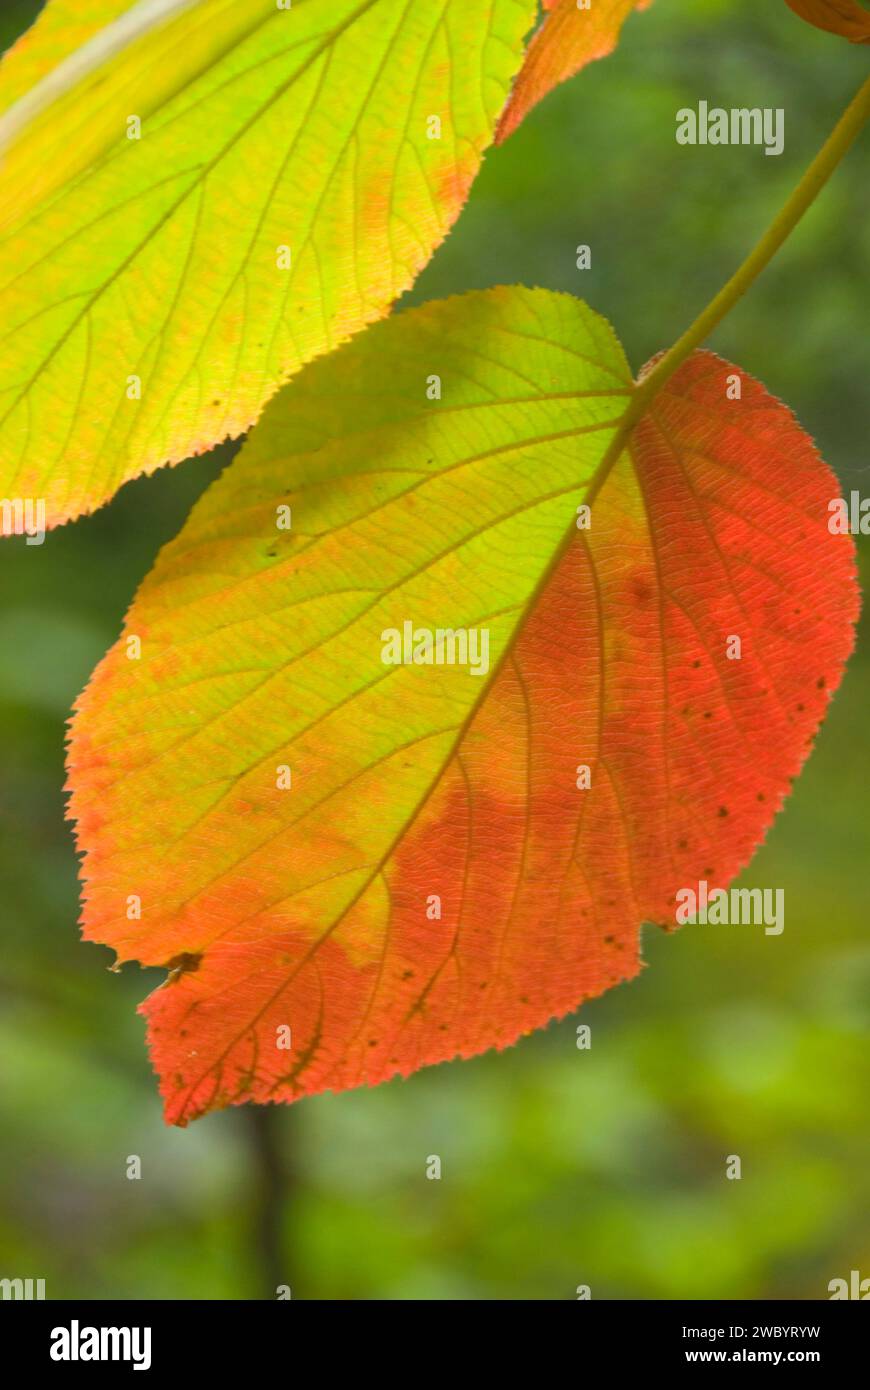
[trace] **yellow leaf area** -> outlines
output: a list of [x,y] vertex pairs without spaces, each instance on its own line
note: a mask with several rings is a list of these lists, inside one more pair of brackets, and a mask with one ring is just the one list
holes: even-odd
[[0,307],[0,496],[44,499],[50,526],[98,507],[129,479],[246,431],[280,383],[308,361],[380,316],[410,284],[447,232],[462,206],[518,67],[536,6],[529,0],[297,0],[285,11],[270,0],[205,0],[145,29],[106,62],[85,73],[21,122],[22,105],[83,44],[91,43],[132,8],[115,0],[51,0],[37,23],[0,65]]

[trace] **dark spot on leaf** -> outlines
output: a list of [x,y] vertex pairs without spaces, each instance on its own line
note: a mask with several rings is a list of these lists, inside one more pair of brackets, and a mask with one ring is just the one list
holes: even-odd
[[641,577],[636,575],[632,579],[630,585],[632,593],[639,606],[644,606],[649,604],[651,596],[651,588],[647,581]]
[[163,967],[170,972],[167,984],[174,983],[187,973],[194,973],[199,969],[202,958],[202,952],[191,953],[187,952],[182,952],[173,957]]

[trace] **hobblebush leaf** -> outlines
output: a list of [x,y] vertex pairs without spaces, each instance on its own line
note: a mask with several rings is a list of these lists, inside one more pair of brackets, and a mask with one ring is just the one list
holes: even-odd
[[592,61],[607,56],[616,47],[623,24],[631,12],[648,8],[653,0],[595,0],[589,9],[579,9],[575,0],[544,0],[544,8],[549,11],[529,46],[528,53],[498,127],[497,143],[503,142],[520,125],[531,109],[555,87]]
[[[506,1044],[638,972],[641,923],[674,926],[677,890],[700,882],[724,887],[751,856],[804,760],[852,645],[857,603],[852,539],[827,529],[836,480],[787,409],[744,373],[706,352],[693,355],[656,399],[612,467],[602,468],[633,384],[611,327],[578,299],[542,291],[498,288],[404,312],[304,372],[274,400],[239,456],[205,495],[140,590],[120,638],[79,700],[69,743],[71,811],[85,858],[84,936],[172,974],[143,1006],[169,1121],[183,1123],[215,1107],[352,1087]],[[467,634],[439,648],[456,663],[388,664],[409,624],[425,657],[424,629]]]
[[[537,9],[534,0],[298,0],[287,10],[270,0],[202,0],[184,7],[161,0],[50,0],[36,24],[0,65],[0,496],[41,498],[50,526],[98,507],[129,478],[201,451],[248,428],[277,387],[305,363],[384,314],[422,268],[457,217],[506,99]],[[138,15],[136,34],[106,61],[95,63],[86,55],[112,48],[113,24],[127,24]]]
[[847,38],[853,43],[870,43],[870,12],[856,0],[785,0],[792,10],[815,27]]

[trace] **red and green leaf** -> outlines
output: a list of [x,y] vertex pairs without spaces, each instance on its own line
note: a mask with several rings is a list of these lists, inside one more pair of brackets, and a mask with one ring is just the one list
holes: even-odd
[[[84,936],[172,975],[143,1005],[168,1120],[182,1124],[213,1108],[376,1083],[430,1063],[506,1045],[639,971],[641,923],[674,924],[676,891],[701,879],[724,887],[752,855],[804,760],[851,648],[857,604],[852,539],[828,531],[828,504],[838,485],[790,413],[750,378],[709,353],[696,353],[665,386],[620,453],[614,442],[633,384],[612,329],[577,299],[545,292],[502,288],[402,314],[309,368],[273,402],[239,457],[203,498],[138,593],[121,636],[79,701],[69,747],[71,806],[85,860]],[[383,665],[383,634],[409,621],[417,627],[489,630],[490,670],[476,676],[461,665]],[[591,506],[591,528],[577,529],[577,506]],[[426,398],[432,375],[442,377],[442,399]],[[291,506],[291,531],[275,522]],[[725,390],[736,373],[743,396]],[[289,1027],[293,1050],[276,1045]],[[743,657],[728,659],[736,635]]]

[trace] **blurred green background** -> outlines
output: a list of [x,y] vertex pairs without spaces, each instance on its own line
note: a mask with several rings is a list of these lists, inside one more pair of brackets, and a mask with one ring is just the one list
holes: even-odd
[[[299,1298],[573,1299],[577,1284],[590,1284],[593,1298],[827,1298],[827,1281],[857,1268],[870,1277],[869,1048],[870,650],[867,629],[804,776],[743,882],[786,889],[786,931],[778,939],[748,927],[689,927],[672,936],[645,929],[643,975],[583,1010],[594,1045],[578,1052],[573,1017],[503,1054],[438,1067],[377,1089],[309,1099],[290,1109],[238,1110],[210,1116],[183,1132],[164,1127],[135,1007],[163,972],[108,973],[109,951],[78,942],[76,862],[62,798],[64,724],[72,701],[116,633],[140,579],[231,451],[225,449],[126,487],[109,508],[51,535],[40,550],[9,540],[0,549],[0,786],[0,1276],[46,1278],[48,1297],[270,1298],[281,1281]],[[504,147],[490,154],[459,226],[419,281],[413,301],[505,281],[578,292],[615,323],[635,367],[673,341],[729,275],[782,202],[866,73],[870,53],[803,25],[780,0],[661,0],[628,23],[619,52],[554,93]],[[868,436],[870,217],[870,133],[866,135],[782,253],[712,341],[791,405],[848,487],[870,495]],[[712,104],[785,108],[786,151],[777,159],[756,148],[683,149],[674,143],[675,110],[704,98]],[[40,8],[34,0],[3,0],[0,41],[4,49]],[[577,244],[592,245],[593,269],[576,271]],[[725,1180],[725,1157],[742,1156],[742,1181]],[[442,1181],[425,1179],[427,1155],[441,1155]],[[129,1154],[142,1156],[142,1180],[125,1178]]]

